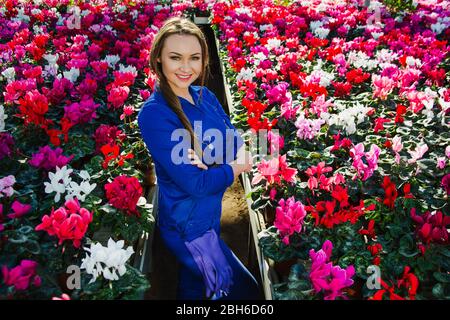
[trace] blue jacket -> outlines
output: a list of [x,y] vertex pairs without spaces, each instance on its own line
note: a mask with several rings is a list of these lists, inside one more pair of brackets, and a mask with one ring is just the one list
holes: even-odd
[[[201,121],[203,141],[202,149],[210,148],[209,143],[215,141],[211,136],[205,135],[205,131],[211,128],[218,129],[224,136],[221,156],[219,148],[212,148],[212,155],[221,158],[221,164],[209,166],[208,170],[203,170],[192,164],[187,159],[187,154],[179,153],[183,158],[183,163],[177,164],[172,161],[171,154],[177,144],[179,151],[181,136],[172,142],[172,134],[175,129],[184,129],[182,123],[168,105],[161,92],[156,89],[145,103],[138,114],[138,122],[142,137],[154,162],[159,189],[158,210],[158,223],[160,227],[177,230],[182,236],[189,241],[199,236],[219,222],[222,209],[222,200],[224,192],[234,181],[233,169],[228,163],[236,159],[236,153],[244,142],[237,132],[214,94],[205,87],[203,87],[201,100],[199,96],[201,87],[190,85],[189,90],[194,100],[195,106],[183,98],[179,97],[183,110],[194,128],[194,121]],[[226,129],[233,129],[232,135],[226,136]],[[232,159],[226,159],[227,150],[232,153]],[[182,145],[186,150],[191,146],[187,143]]]

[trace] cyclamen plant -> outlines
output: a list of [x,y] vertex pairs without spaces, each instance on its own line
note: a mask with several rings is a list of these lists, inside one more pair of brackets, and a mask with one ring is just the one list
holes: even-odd
[[[278,202],[291,197],[304,204],[306,215],[302,218],[301,233],[295,232],[299,226],[287,219],[266,220],[267,229],[261,231],[259,243],[265,255],[275,261],[275,268],[282,282],[274,285],[277,299],[342,298],[337,290],[325,293],[318,287],[312,293],[305,277],[307,267],[292,260],[307,261],[309,249],[319,252],[324,241],[329,240],[334,244],[333,260],[345,269],[336,270],[337,283],[346,283],[345,267],[354,266],[353,283],[344,289],[350,298],[363,299],[373,298],[377,291],[366,286],[367,268],[372,265],[378,266],[383,276],[383,293],[378,293],[376,298],[449,299],[448,227],[450,167],[448,159],[450,95],[448,80],[443,76],[449,72],[449,48],[445,40],[450,35],[448,1],[433,3],[418,0],[416,10],[411,12],[392,11],[382,3],[375,3],[377,16],[354,2],[342,1],[281,4],[270,0],[261,0],[232,5],[220,3],[213,6],[213,27],[221,43],[220,52],[233,98],[236,103],[234,123],[238,129],[275,130],[283,142],[282,153],[260,159],[251,175],[253,208],[269,218],[275,212],[282,217]],[[284,180],[281,169],[286,162],[294,172]],[[282,266],[289,263],[293,266],[289,277]],[[409,285],[392,286],[397,280]],[[400,273],[407,267],[406,276]]]

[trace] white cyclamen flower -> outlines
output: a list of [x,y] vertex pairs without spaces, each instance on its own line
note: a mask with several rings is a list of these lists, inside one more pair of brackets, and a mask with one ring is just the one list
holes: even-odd
[[86,251],[91,252],[82,261],[81,269],[86,269],[87,273],[93,276],[90,283],[95,282],[98,276],[102,275],[105,279],[114,281],[119,279],[119,276],[123,276],[126,272],[126,262],[134,252],[133,248],[130,245],[126,250],[123,249],[124,241],[122,240],[116,242],[109,238],[107,247],[102,246],[100,243],[92,244],[90,248],[85,248]]
[[[332,125],[342,126],[345,130],[347,134],[352,134],[356,132],[356,125],[363,122],[370,108],[364,106],[358,103],[354,106],[349,108],[344,108],[346,107],[340,105],[336,101],[335,106],[343,111],[337,114],[332,114],[328,120],[328,124],[331,126]],[[342,110],[342,106],[344,109]]]
[[80,70],[77,68],[71,68],[70,71],[64,71],[63,74],[64,78],[65,78],[72,82],[73,83],[75,83],[78,78],[80,74]]
[[4,131],[5,131],[5,119],[9,117],[5,114],[4,110],[4,106],[0,104],[0,133]]
[[137,76],[137,70],[134,66],[130,65],[126,67],[124,65],[120,64],[119,65],[119,70],[117,71],[124,73],[131,73],[135,76]]
[[1,73],[7,80],[8,82],[9,83],[15,80],[15,75],[16,75],[14,67],[10,67],[6,69]]
[[75,196],[80,202],[84,202],[87,195],[89,195],[95,188],[97,184],[95,183],[91,185],[88,181],[82,181],[81,184],[77,184],[77,183],[72,181],[66,188],[68,190],[68,194],[66,195],[65,200],[73,199]]
[[120,61],[120,57],[117,55],[107,55],[103,61],[107,63],[110,68],[114,68],[117,63],[118,62]]
[[438,35],[447,28],[446,24],[440,23],[442,22],[438,22],[436,23],[431,25],[431,30]]
[[73,169],[68,169],[66,165],[62,168],[56,167],[56,173],[49,172],[49,176],[50,182],[44,182],[45,188],[45,193],[51,193],[56,192],[54,200],[55,202],[59,202],[62,193],[64,194],[71,181],[70,175],[73,171]]
[[239,73],[236,78],[236,80],[247,80],[251,81],[253,78],[255,74],[254,73],[250,68],[243,68]]
[[324,22],[320,21],[311,21],[310,24],[311,31],[314,33],[316,30],[324,25]]
[[325,39],[328,35],[330,31],[331,30],[326,28],[320,27],[318,28],[314,31],[314,34],[321,39]]
[[12,18],[12,21],[18,22],[22,22],[29,23],[30,21],[30,17],[23,12],[25,12],[25,8],[22,8],[20,7],[16,9],[18,13],[17,13],[16,17]]
[[281,43],[281,41],[279,39],[273,38],[267,41],[266,47],[270,50],[272,50],[272,49],[280,47]]

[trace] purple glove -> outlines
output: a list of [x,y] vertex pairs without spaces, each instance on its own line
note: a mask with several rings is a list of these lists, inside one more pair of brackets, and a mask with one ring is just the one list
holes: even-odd
[[232,284],[232,269],[223,253],[219,243],[218,237],[214,229],[210,229],[203,235],[189,242],[185,242],[185,244],[192,255],[202,273],[206,289],[206,296],[209,298],[214,297],[218,298],[222,296],[222,294],[226,295],[228,294]]

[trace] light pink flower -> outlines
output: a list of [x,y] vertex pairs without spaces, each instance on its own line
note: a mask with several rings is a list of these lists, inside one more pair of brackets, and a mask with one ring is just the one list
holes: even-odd
[[393,138],[392,143],[393,141],[392,148],[395,154],[395,160],[398,165],[400,162],[400,156],[399,152],[403,149],[403,146],[401,137],[397,136]]
[[379,75],[373,74],[372,77],[372,83],[374,87],[373,97],[375,98],[377,97],[385,101],[387,97],[392,91],[395,87],[395,81],[388,77],[381,76]]
[[272,132],[273,131],[269,131],[268,134],[268,140],[270,144],[270,150],[271,154],[275,154],[278,155],[280,151],[284,146],[284,138],[281,136]]
[[297,138],[307,140],[311,140],[320,132],[321,126],[326,122],[322,119],[308,119],[304,117],[303,113],[301,113],[299,117],[297,119],[295,123],[295,125],[297,128]]
[[286,159],[286,155],[282,155],[284,156],[275,157],[268,161],[263,159],[257,167],[258,171],[252,180],[252,185],[259,183],[263,179],[267,180],[267,185],[274,184],[280,184],[282,178],[289,183],[294,183],[296,179],[297,169],[291,168],[287,166]]
[[16,181],[14,176],[12,174],[1,179],[0,180],[0,198],[2,198],[4,196],[9,197],[13,195],[14,191],[15,190],[11,187],[15,184]]
[[64,293],[64,294],[61,295],[61,297],[52,297],[52,300],[71,300],[70,296],[69,295]]
[[331,99],[327,100],[325,100],[326,98],[324,94],[323,94],[319,96],[311,103],[311,108],[313,112],[313,113],[317,114],[318,117],[320,117],[321,113],[328,112],[328,108],[332,106],[332,102]]
[[447,160],[445,157],[441,157],[437,159],[437,168],[441,169],[441,170],[445,168]]
[[429,148],[428,148],[427,144],[422,144],[424,145],[418,145],[415,150],[411,151],[408,151],[412,158],[410,159],[408,159],[408,163],[411,164],[415,163],[418,160],[422,158],[424,154],[428,151]]

